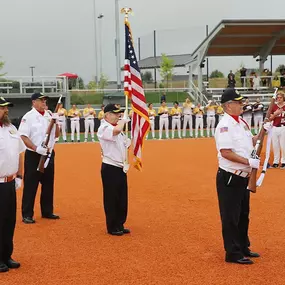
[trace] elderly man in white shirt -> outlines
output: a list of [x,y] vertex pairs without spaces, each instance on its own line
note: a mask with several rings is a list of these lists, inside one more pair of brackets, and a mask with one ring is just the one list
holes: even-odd
[[215,137],[218,154],[219,167],[217,175],[216,182],[222,226],[222,232],[226,254],[225,261],[240,264],[251,264],[254,262],[249,258],[259,257],[258,253],[251,252],[249,248],[250,244],[248,234],[250,193],[247,187],[250,174],[253,168],[259,169],[260,159],[251,157],[257,137],[253,137],[248,124],[239,116],[242,112],[242,101],[243,97],[233,88],[228,88],[223,94],[221,100],[225,113],[223,117],[216,128]]
[[22,154],[25,150],[25,146],[18,133],[16,128],[11,123],[8,116],[8,107],[12,107],[14,105],[2,97],[0,97],[0,272],[5,272],[9,271],[9,268],[16,268],[20,267],[20,263],[12,259],[13,247],[13,240],[16,221],[16,190],[21,187],[22,182],[23,162],[23,158]]
[[130,145],[130,141],[123,132],[125,126],[129,121],[128,115],[125,111],[124,117],[120,119],[121,115],[124,111],[114,104],[108,104],[104,109],[104,120],[98,130],[97,135],[101,146],[102,154],[102,164],[101,173],[103,188],[103,193],[104,207],[106,218],[107,231],[110,235],[121,236],[130,233],[130,230],[124,227],[127,218],[128,198],[127,172],[128,168],[127,159],[127,149]]
[[54,127],[50,137],[50,141],[48,146],[44,145],[46,134],[49,124],[52,119],[58,119],[58,114],[54,114],[52,116],[45,110],[48,97],[41,93],[34,93],[31,97],[33,108],[23,116],[19,128],[19,133],[27,148],[25,155],[25,160],[24,185],[22,201],[22,212],[23,222],[27,224],[31,224],[35,223],[34,217],[34,204],[39,182],[41,182],[41,196],[40,200],[42,217],[49,219],[59,219],[59,216],[53,213],[54,180],[54,151],[53,149],[50,156],[49,154],[49,162],[45,169],[44,173],[40,173],[37,169],[41,156],[46,156],[48,148],[52,149],[56,138],[58,138],[60,133],[57,123]]

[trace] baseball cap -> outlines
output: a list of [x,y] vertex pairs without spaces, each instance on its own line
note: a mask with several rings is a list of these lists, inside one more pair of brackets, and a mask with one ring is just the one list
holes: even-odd
[[50,98],[42,93],[34,93],[31,97],[32,102],[33,100],[42,99],[44,98],[46,99]]
[[6,107],[4,106],[13,107],[14,105],[14,104],[10,102],[6,101],[7,100],[3,97],[0,97],[0,107]]
[[119,107],[115,104],[110,104],[106,105],[104,109],[104,113],[110,112],[115,113],[123,113],[124,111],[123,109],[117,108]]
[[244,99],[244,97],[240,95],[238,91],[236,89],[232,88],[227,88],[222,95],[221,99],[221,103],[225,103],[229,101],[242,101],[240,100]]

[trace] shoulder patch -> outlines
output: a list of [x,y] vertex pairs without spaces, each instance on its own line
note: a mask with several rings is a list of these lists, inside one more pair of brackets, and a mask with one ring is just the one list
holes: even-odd
[[220,133],[228,132],[228,127],[221,127],[220,129]]

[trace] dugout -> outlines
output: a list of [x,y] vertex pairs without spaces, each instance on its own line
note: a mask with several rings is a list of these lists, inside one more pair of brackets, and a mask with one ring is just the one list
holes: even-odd
[[192,77],[193,71],[197,69],[198,73],[198,86],[199,90],[202,90],[202,71],[204,67],[204,62],[206,57],[240,56],[253,56],[259,64],[260,73],[264,68],[264,64],[268,56],[273,55],[285,55],[285,20],[279,20],[262,19],[258,20],[222,20],[205,39],[194,51],[191,56],[191,59],[186,64],[189,70],[189,87],[192,83]]

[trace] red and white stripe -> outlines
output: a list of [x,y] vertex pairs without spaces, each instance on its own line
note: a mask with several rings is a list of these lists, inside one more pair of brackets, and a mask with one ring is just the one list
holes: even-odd
[[130,66],[130,62],[127,58],[125,61],[125,73],[124,87],[125,95],[128,96],[131,101],[133,111],[132,122],[132,130],[133,148],[135,159],[135,166],[138,170],[142,168],[142,152],[143,142],[148,132],[150,125],[148,114],[148,108],[147,110],[146,100],[142,84],[141,75],[136,69]]

